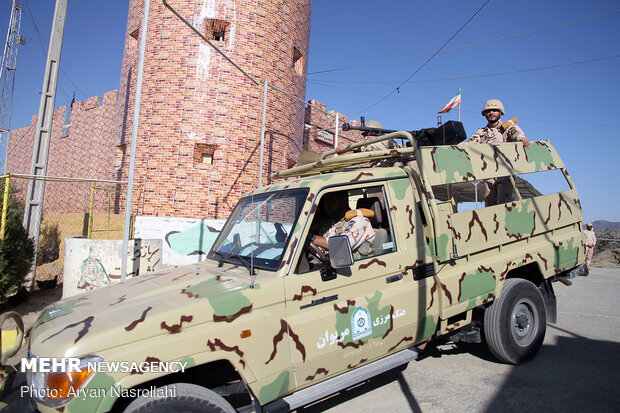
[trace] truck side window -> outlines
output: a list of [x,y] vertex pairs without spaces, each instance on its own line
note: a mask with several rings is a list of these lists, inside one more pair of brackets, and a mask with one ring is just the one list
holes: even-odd
[[[321,195],[304,247],[297,269],[298,274],[313,270],[320,269],[328,258],[328,252],[315,245],[309,245],[312,236],[326,236],[336,231],[339,233],[344,232],[355,225],[351,221],[342,216],[347,210],[359,211],[368,219],[371,228],[366,227],[363,232],[367,237],[370,232],[370,237],[359,245],[352,239],[354,261],[360,260],[395,251],[395,244],[393,239],[386,198],[382,186],[371,187],[327,192]],[[333,203],[341,203],[340,208],[335,208]],[[349,212],[348,216],[354,214]],[[364,222],[364,226],[368,224]]]

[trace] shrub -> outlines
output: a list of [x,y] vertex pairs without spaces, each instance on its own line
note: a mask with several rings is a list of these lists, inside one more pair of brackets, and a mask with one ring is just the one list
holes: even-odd
[[59,229],[57,224],[53,224],[49,225],[41,226],[38,245],[37,260],[37,265],[39,265],[56,261],[59,257],[60,246],[61,242]]
[[613,249],[620,248],[620,234],[608,228],[606,228],[596,233],[597,241],[594,251],[595,254],[608,250]]
[[[5,301],[7,297],[14,293],[24,282],[26,276],[31,269],[34,253],[34,245],[33,240],[29,238],[27,233],[22,224],[24,206],[15,196],[14,190],[10,190],[7,215],[4,240],[0,240],[0,302]],[[4,184],[0,188],[0,209],[1,207],[4,190]]]

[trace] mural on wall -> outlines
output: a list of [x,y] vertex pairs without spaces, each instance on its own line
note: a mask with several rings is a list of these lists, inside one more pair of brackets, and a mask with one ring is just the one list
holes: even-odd
[[177,254],[186,256],[193,255],[206,255],[217,237],[219,233],[219,231],[204,223],[200,223],[192,227],[181,232],[179,231],[174,231],[168,232],[165,236],[165,241],[169,248]]
[[162,261],[163,265],[182,265],[196,263],[205,259],[207,254],[218,235],[226,220],[178,218],[145,216],[137,216],[135,223],[135,238],[152,239],[163,239]]
[[80,276],[77,287],[79,290],[88,291],[111,284],[111,281],[105,269],[99,260],[89,255],[89,257],[83,261],[80,270]]
[[[63,284],[63,298],[116,283],[121,280],[122,246],[122,240],[101,240],[81,238],[66,238],[65,243],[64,279]],[[159,239],[135,239],[130,241],[127,253],[127,277],[130,278],[162,269],[162,249],[163,241]]]

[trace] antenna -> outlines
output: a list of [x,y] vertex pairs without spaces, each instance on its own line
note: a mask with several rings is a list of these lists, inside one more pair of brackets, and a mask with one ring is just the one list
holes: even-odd
[[16,66],[18,44],[25,44],[25,39],[20,33],[22,5],[20,0],[13,0],[6,41],[0,69],[0,154],[3,158],[0,162],[0,174],[4,174],[6,167],[6,155],[8,147],[12,109],[14,82],[14,77]]

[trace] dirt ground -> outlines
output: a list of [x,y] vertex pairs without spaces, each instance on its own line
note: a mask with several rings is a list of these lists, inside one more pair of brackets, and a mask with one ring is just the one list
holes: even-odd
[[604,251],[598,254],[594,255],[592,262],[592,267],[609,268],[615,268],[620,267],[620,248]]

